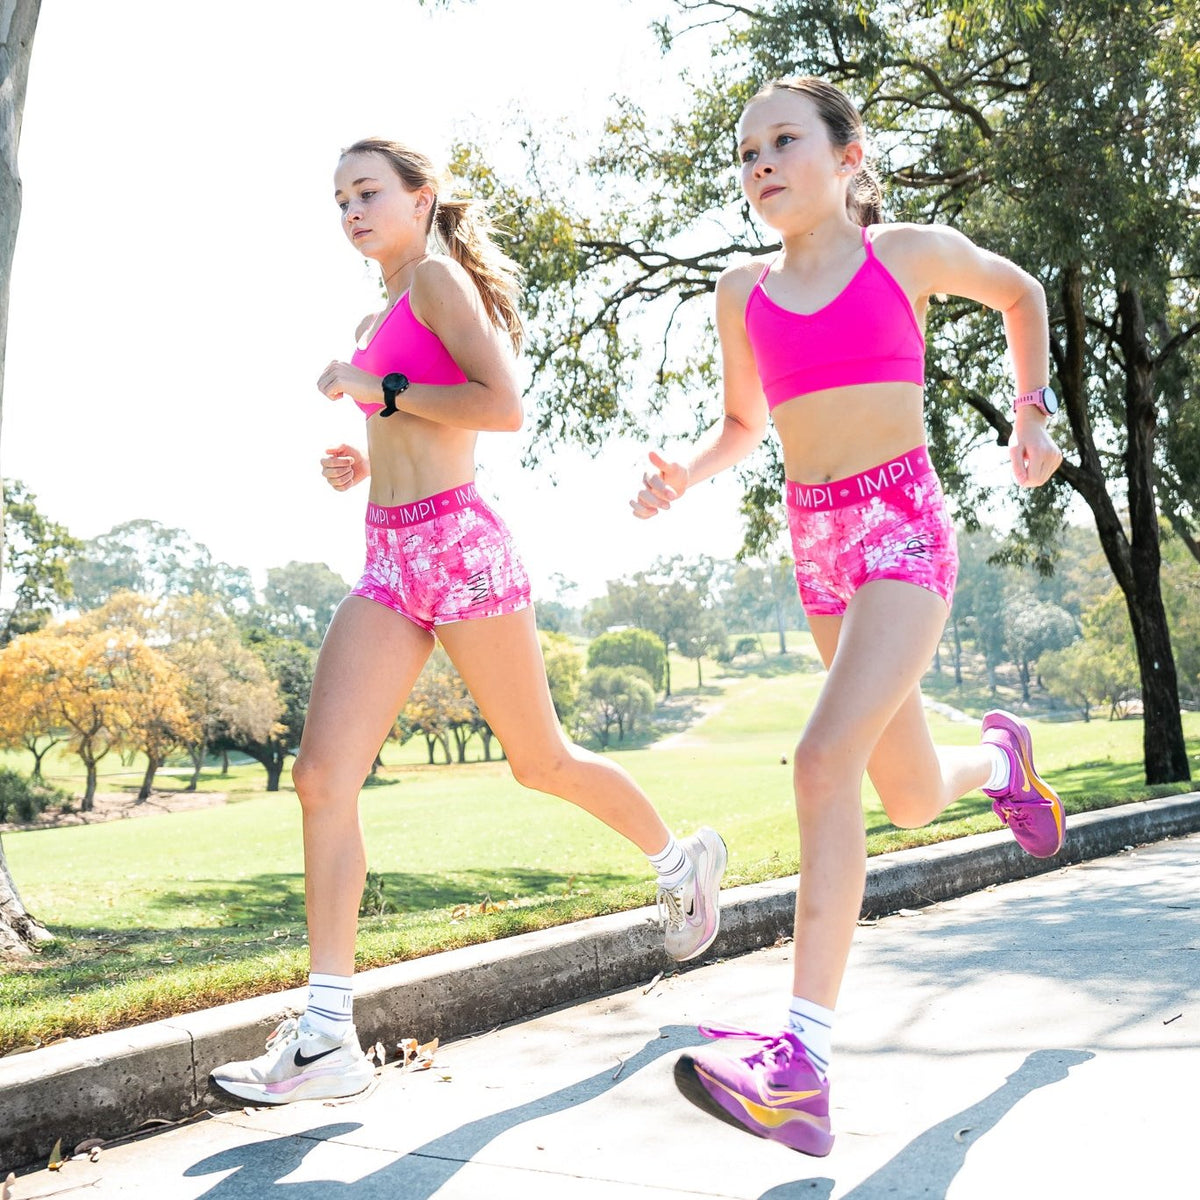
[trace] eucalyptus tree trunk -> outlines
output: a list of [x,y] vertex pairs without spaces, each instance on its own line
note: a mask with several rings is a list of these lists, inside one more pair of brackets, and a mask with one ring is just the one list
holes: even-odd
[[[5,355],[11,270],[21,203],[21,186],[16,164],[32,41],[41,0],[0,0],[0,413],[3,400]],[[26,912],[10,873],[3,847],[0,841],[0,952],[27,953],[36,945],[51,938],[50,933]],[[3,513],[0,507],[0,573],[3,565]]]

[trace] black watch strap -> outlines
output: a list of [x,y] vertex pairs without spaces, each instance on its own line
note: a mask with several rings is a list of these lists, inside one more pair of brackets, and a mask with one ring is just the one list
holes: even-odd
[[384,398],[384,406],[379,415],[386,418],[398,411],[395,402],[395,397],[407,390],[410,384],[409,378],[402,374],[395,371],[383,377],[381,382]]

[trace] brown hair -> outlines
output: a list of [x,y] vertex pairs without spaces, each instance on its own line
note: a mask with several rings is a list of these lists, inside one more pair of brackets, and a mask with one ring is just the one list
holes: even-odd
[[477,288],[489,317],[497,327],[507,333],[518,352],[523,339],[523,324],[517,307],[520,267],[497,246],[492,237],[492,226],[483,203],[470,197],[439,197],[439,177],[432,162],[427,156],[400,143],[382,138],[365,138],[342,150],[342,156],[357,153],[377,153],[386,159],[407,189],[413,191],[425,186],[432,188],[435,197],[425,231],[434,232],[447,254],[466,270]]
[[[856,141],[866,149],[866,134],[862,117],[854,103],[837,87],[818,77],[804,76],[771,81],[756,93],[748,103],[780,91],[788,91],[805,96],[813,102],[835,148],[841,150]],[[874,170],[864,157],[863,164],[850,180],[846,198],[847,212],[858,225],[865,226],[883,220],[881,184]]]

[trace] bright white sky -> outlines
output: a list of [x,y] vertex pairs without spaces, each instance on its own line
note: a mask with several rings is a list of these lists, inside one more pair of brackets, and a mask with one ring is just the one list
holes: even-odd
[[[592,0],[577,11],[558,0],[486,0],[429,10],[413,0],[360,0],[344,7],[303,0],[212,0],[202,5],[163,4],[160,0],[48,0],[36,32],[20,152],[25,197],[13,276],[0,468],[34,490],[43,511],[85,539],[136,517],[187,530],[220,560],[250,568],[261,585],[266,568],[293,560],[324,561],[352,582],[360,570],[365,487],[339,496],[321,482],[317,460],[325,445],[363,442],[363,421],[349,401],[333,406],[316,392],[315,379],[329,358],[350,356],[354,327],[378,300],[371,277],[340,233],[331,180],[340,147],[363,135],[396,136],[442,160],[456,136],[483,143],[504,172],[522,169],[517,131],[503,122],[519,108],[541,129],[577,131],[580,157],[593,150],[613,93],[627,93],[664,113],[679,93],[677,60],[662,61],[648,23],[664,9],[658,0]],[[732,475],[699,489],[665,519],[636,523],[626,505],[643,467],[645,446],[615,442],[596,460],[565,452],[556,463],[559,486],[520,468],[523,435],[481,437],[479,481],[513,529],[540,596],[550,597],[556,571],[581,584],[576,600],[603,593],[604,582],[674,552],[732,557],[740,544],[739,491]]]

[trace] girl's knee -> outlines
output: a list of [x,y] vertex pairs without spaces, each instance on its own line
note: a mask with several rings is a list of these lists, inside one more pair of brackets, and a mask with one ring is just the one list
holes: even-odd
[[509,754],[509,763],[515,780],[524,787],[552,795],[562,795],[566,783],[579,762],[574,747],[564,740],[559,745],[541,746],[529,752],[521,751]]
[[795,748],[793,759],[793,775],[797,807],[804,808],[814,803],[818,804],[845,780],[847,773],[844,755],[839,755],[822,740],[802,738]]
[[348,792],[356,795],[358,786],[349,786],[340,778],[335,763],[323,761],[318,757],[301,753],[293,761],[291,776],[296,793],[303,809],[309,813],[324,809],[334,804]]

